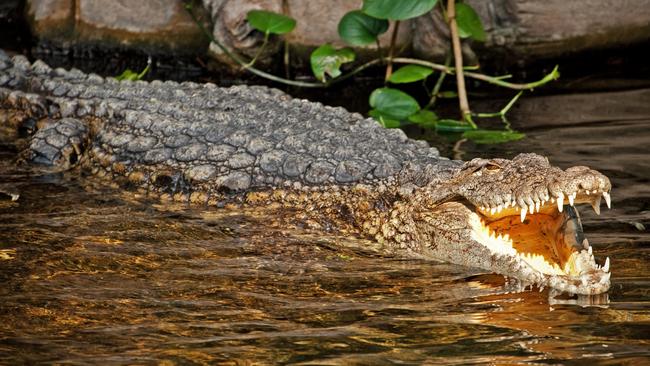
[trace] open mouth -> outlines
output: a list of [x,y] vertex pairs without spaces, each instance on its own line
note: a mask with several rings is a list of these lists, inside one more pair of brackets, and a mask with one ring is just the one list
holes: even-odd
[[[576,204],[589,203],[598,215],[600,211],[601,196],[605,199],[607,206],[611,207],[609,192],[599,191],[579,190],[570,194],[559,193],[556,197],[545,197],[536,201],[530,199],[511,202],[495,207],[475,207],[476,221],[472,223],[472,238],[487,247],[495,254],[509,256],[535,271],[542,279],[538,285],[542,286],[547,285],[573,293],[594,294],[607,291],[610,283],[609,257],[602,266],[596,264],[591,247],[584,235]],[[568,202],[565,206],[565,196]]]

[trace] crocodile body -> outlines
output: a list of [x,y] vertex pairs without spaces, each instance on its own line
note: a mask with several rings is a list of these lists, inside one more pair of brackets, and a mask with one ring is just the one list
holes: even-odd
[[[319,227],[338,230],[377,241],[392,254],[439,260],[495,271],[527,282],[583,294],[601,293],[609,289],[609,263],[598,267],[573,207],[574,203],[591,203],[597,208],[602,194],[609,201],[610,180],[585,166],[564,170],[551,166],[547,159],[534,154],[523,154],[513,159],[476,159],[470,162],[448,160],[424,142],[408,139],[401,130],[385,130],[372,120],[345,110],[294,98],[271,88],[238,86],[224,89],[211,84],[163,82],[123,82],[73,70],[54,69],[39,61],[32,64],[22,57],[10,58],[0,52],[0,125],[6,129],[32,131],[23,159],[68,170],[73,169],[126,188],[167,199],[220,206],[230,203],[250,205],[276,205],[296,209],[298,217]],[[540,237],[554,237],[550,243],[540,243]],[[565,196],[571,204],[564,206]]]

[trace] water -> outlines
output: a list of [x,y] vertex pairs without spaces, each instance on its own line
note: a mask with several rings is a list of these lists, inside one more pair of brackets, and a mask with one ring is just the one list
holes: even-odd
[[[0,142],[0,222],[0,364],[141,364],[178,365],[211,364],[240,365],[267,364],[330,365],[504,364],[633,365],[650,364],[650,184],[650,109],[646,90],[592,95],[526,99],[513,111],[512,124],[529,135],[526,140],[495,146],[481,146],[465,142],[457,148],[466,160],[475,156],[511,156],[523,151],[543,154],[562,167],[584,163],[600,170],[613,179],[613,207],[597,217],[591,210],[581,209],[585,230],[600,262],[609,255],[613,274],[611,292],[598,298],[553,297],[548,291],[509,292],[516,288],[504,277],[445,264],[393,259],[341,248],[364,244],[356,239],[290,229],[263,210],[232,211],[137,200],[108,188],[89,189],[74,175],[47,174],[16,167],[12,161],[16,153],[14,144],[6,139]],[[452,145],[431,137],[451,157]],[[8,199],[10,193],[21,194],[16,203]]]

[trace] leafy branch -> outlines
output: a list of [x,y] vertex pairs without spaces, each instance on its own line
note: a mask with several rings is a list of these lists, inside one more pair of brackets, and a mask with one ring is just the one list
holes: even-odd
[[[186,3],[185,8],[193,19],[210,40],[226,55],[247,71],[270,80],[288,85],[309,88],[325,88],[348,79],[373,66],[385,65],[385,83],[390,84],[421,82],[429,95],[429,102],[422,108],[413,97],[402,91],[386,86],[377,89],[370,94],[369,103],[372,108],[369,114],[385,127],[399,127],[411,123],[445,132],[463,132],[463,138],[468,138],[480,143],[494,143],[519,139],[525,136],[512,130],[504,116],[524,91],[543,85],[559,77],[557,65],[550,73],[539,80],[527,83],[514,83],[506,81],[509,76],[489,76],[472,70],[476,68],[463,65],[460,38],[471,38],[477,41],[484,41],[486,36],[478,15],[469,5],[455,0],[447,0],[446,9],[443,3],[439,3],[450,29],[454,68],[449,57],[444,65],[414,58],[400,57],[395,47],[401,21],[419,16],[432,10],[439,0],[364,0],[362,9],[349,12],[342,17],[338,26],[338,33],[343,40],[352,46],[365,46],[376,43],[378,57],[353,68],[344,74],[341,70],[343,65],[355,61],[356,55],[351,48],[336,49],[330,44],[322,45],[313,51],[310,58],[312,73],[319,82],[309,82],[280,77],[255,68],[255,64],[272,35],[281,36],[295,29],[296,21],[288,16],[261,10],[252,10],[247,15],[247,20],[252,27],[264,34],[263,44],[251,60],[246,61],[223,45],[206,29],[193,13],[191,3]],[[464,81],[467,77],[502,87],[521,91],[498,113],[473,113],[470,109]],[[460,120],[441,119],[431,110],[438,98],[454,94],[459,99]],[[505,130],[479,130],[472,118],[501,117],[505,124]],[[389,30],[390,21],[394,24],[387,53],[385,57],[378,37]],[[456,79],[456,93],[440,91],[446,75],[454,75]],[[427,79],[436,72],[440,73],[431,92],[426,87]],[[393,71],[394,64],[406,65]]]

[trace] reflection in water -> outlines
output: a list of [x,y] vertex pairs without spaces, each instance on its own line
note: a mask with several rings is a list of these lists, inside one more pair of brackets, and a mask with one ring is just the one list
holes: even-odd
[[[603,297],[569,297],[544,289],[523,289],[524,285],[500,276],[445,264],[383,258],[358,250],[364,241],[285,228],[268,221],[274,213],[252,210],[238,212],[131,200],[110,190],[84,191],[74,177],[30,172],[15,167],[11,161],[15,153],[7,142],[0,151],[0,363],[125,364],[252,364],[286,363],[307,365],[340,364],[491,364],[496,363],[641,364],[650,358],[650,300],[648,234],[635,223],[649,227],[650,169],[647,148],[650,137],[647,120],[597,124],[579,124],[528,131],[529,139],[502,146],[476,147],[466,143],[467,159],[477,155],[512,156],[521,150],[549,154],[551,161],[565,167],[578,162],[594,166],[612,177],[614,206],[599,217],[589,210],[581,213],[585,230],[599,258],[612,257],[613,289]],[[11,192],[20,194],[18,201],[11,201]]]

